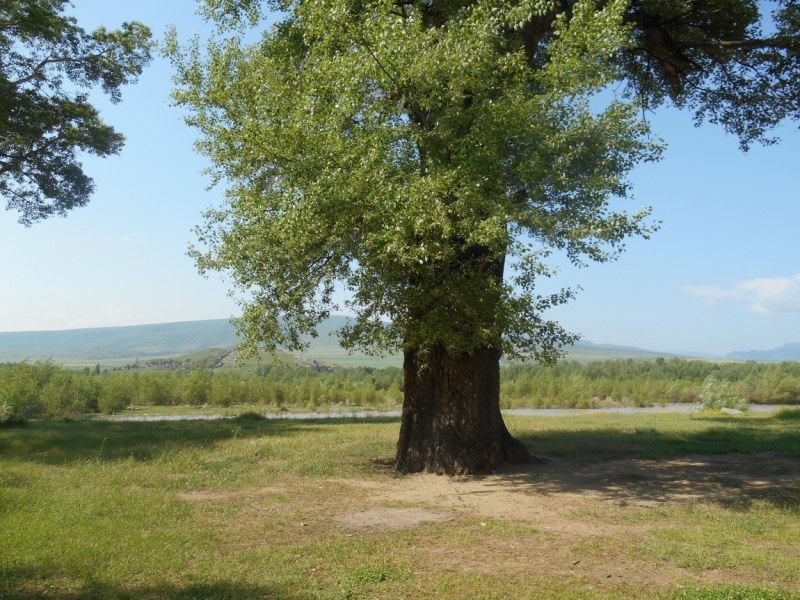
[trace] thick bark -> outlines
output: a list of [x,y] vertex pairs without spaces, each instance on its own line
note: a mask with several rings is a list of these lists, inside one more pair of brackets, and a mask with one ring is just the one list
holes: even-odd
[[404,358],[405,392],[400,434],[394,468],[407,472],[425,471],[439,474],[459,475],[491,472],[499,462],[517,463],[529,462],[532,458],[527,448],[509,433],[503,421],[499,404],[499,351],[492,349],[481,350],[465,356],[453,358],[442,348],[434,348],[428,356],[423,369],[415,352],[406,352]]

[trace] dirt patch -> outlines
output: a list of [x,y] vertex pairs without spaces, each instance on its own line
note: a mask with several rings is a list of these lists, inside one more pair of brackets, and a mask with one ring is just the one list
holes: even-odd
[[[607,538],[608,552],[582,552],[576,536],[541,537],[533,536],[528,538],[488,537],[475,543],[450,546],[433,546],[420,549],[426,557],[425,562],[452,573],[478,573],[487,575],[512,577],[520,573],[565,581],[582,582],[598,589],[611,589],[628,586],[634,589],[649,590],[674,586],[677,581],[687,585],[707,585],[731,583],[748,584],[764,584],[761,577],[741,569],[734,571],[722,569],[696,570],[663,562],[637,558],[620,551],[629,541],[628,539]],[[630,596],[621,592],[620,597]]]
[[553,457],[545,464],[501,468],[493,475],[458,478],[421,474],[386,480],[351,482],[367,487],[376,502],[403,502],[501,519],[520,519],[542,524],[545,529],[585,533],[590,530],[600,532],[612,526],[607,524],[577,523],[574,514],[598,506],[614,506],[630,510],[666,505],[677,502],[708,500],[728,501],[777,494],[788,487],[796,487],[800,481],[800,461],[767,453],[746,455],[718,455],[688,456],[673,460],[624,459],[587,461]]
[[[776,497],[787,490],[800,488],[800,460],[765,453],[754,455],[693,455],[671,460],[620,459],[608,460],[584,460],[551,456],[546,464],[502,468],[487,476],[455,478],[423,474],[399,476],[375,470],[373,477],[354,479],[304,479],[282,474],[279,485],[238,491],[206,490],[178,493],[177,497],[193,503],[198,519],[220,532],[221,543],[232,548],[260,548],[269,543],[304,545],[331,538],[343,543],[378,536],[397,536],[397,553],[408,556],[416,574],[437,579],[441,573],[475,573],[493,577],[540,577],[603,589],[613,597],[637,595],[638,591],[684,585],[727,583],[766,585],[775,580],[774,574],[743,566],[735,570],[693,566],[675,558],[637,552],[665,530],[683,526],[680,517],[658,508],[677,504],[711,501],[723,504],[759,497]],[[278,509],[269,496],[282,495]],[[235,505],[235,509],[219,510],[221,505]],[[424,523],[439,523],[438,527],[423,527]]]
[[453,520],[452,515],[414,507],[406,508],[380,508],[363,510],[355,513],[340,516],[336,520],[344,526],[354,528],[376,528],[399,529],[414,527],[425,522],[439,522]]
[[[425,563],[450,572],[505,573],[509,576],[520,573],[570,580],[580,580],[599,589],[627,586],[643,589],[673,585],[677,582],[708,584],[735,582],[743,584],[765,584],[765,576],[752,569],[696,569],[682,567],[669,561],[657,561],[632,554],[629,549],[658,530],[674,525],[643,517],[648,511],[673,504],[711,501],[723,504],[761,497],[777,497],[788,488],[797,488],[800,483],[800,460],[769,453],[750,455],[691,455],[672,460],[623,459],[587,461],[551,456],[546,464],[502,468],[488,476],[455,478],[424,474],[377,480],[350,481],[367,492],[367,502],[374,505],[412,505],[455,517],[455,529],[438,544],[421,546],[418,550],[426,556]],[[366,521],[372,511],[364,511]]]
[[175,493],[175,496],[179,499],[192,502],[215,501],[222,502],[232,501],[242,498],[255,498],[260,496],[281,494],[286,490],[282,487],[263,487],[259,488],[249,488],[237,491],[217,490],[195,490]]
[[217,358],[215,362],[210,366],[213,368],[217,368],[235,366],[238,356],[237,350],[232,350],[223,354]]

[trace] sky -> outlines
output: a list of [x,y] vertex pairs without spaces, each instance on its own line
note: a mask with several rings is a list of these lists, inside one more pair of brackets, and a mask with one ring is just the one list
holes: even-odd
[[[565,287],[582,287],[576,299],[546,315],[587,340],[665,351],[722,354],[735,350],[768,349],[800,341],[800,134],[791,124],[780,129],[781,144],[769,147],[754,146],[748,154],[740,152],[737,140],[712,124],[695,128],[690,113],[665,108],[649,116],[654,133],[669,144],[661,163],[640,165],[631,173],[633,196],[614,205],[630,211],[652,205],[654,218],[662,221],[661,229],[649,240],[631,239],[619,261],[577,269],[557,255],[552,259],[560,274],[540,284],[543,294]],[[98,93],[93,95],[104,119],[128,137],[121,155],[105,159],[85,158],[82,162],[98,188],[89,206],[72,211],[67,218],[54,218],[26,228],[18,224],[15,212],[0,211],[0,251],[5,263],[0,276],[0,331],[52,330],[222,318],[238,315],[238,308],[221,276],[200,277],[186,251],[195,238],[192,229],[202,222],[202,210],[220,203],[222,189],[207,189],[210,182],[201,172],[207,162],[193,150],[194,132],[183,123],[181,109],[170,106],[171,66],[158,57],[135,85],[123,89],[123,102],[114,106]],[[170,24],[175,24],[183,41],[196,32],[205,37],[212,29],[196,15],[194,0],[111,2],[107,0],[74,0],[74,12],[83,28],[115,27],[124,21],[138,20],[150,26],[159,39]]]

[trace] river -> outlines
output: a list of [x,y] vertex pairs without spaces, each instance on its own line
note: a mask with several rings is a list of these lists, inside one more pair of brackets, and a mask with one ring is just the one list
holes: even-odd
[[[538,409],[528,408],[508,409],[501,411],[505,415],[530,416],[557,416],[587,414],[602,414],[606,413],[629,414],[668,412],[681,412],[688,413],[696,410],[696,405],[688,404],[668,404],[670,405],[647,407],[618,407],[594,409],[562,409],[556,408]],[[329,412],[293,412],[264,413],[260,415],[267,419],[311,420],[316,419],[324,419],[397,418],[401,416],[401,410],[381,411],[367,411]],[[203,414],[187,415],[153,415],[101,417],[98,419],[128,422],[152,422],[233,419],[237,415]],[[750,406],[750,412],[757,413],[767,413],[786,408],[782,405],[754,405]]]

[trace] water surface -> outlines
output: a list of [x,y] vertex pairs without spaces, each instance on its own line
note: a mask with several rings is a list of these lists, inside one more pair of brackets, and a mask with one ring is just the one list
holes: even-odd
[[[543,409],[523,408],[503,410],[503,414],[507,415],[530,416],[556,416],[586,414],[602,414],[611,413],[626,414],[672,412],[681,412],[686,413],[698,410],[697,406],[692,404],[668,404],[670,405],[647,407],[616,407],[597,409],[575,409],[547,408]],[[401,416],[401,410],[379,411],[364,411],[314,412],[296,412],[262,413],[263,417],[269,419],[286,419],[293,420],[367,418],[381,417],[386,418],[397,418]],[[150,415],[99,417],[102,419],[131,422],[140,421],[180,421],[234,419],[237,415],[201,414],[194,415]],[[786,407],[782,405],[751,405],[750,412],[759,413],[769,413]]]

